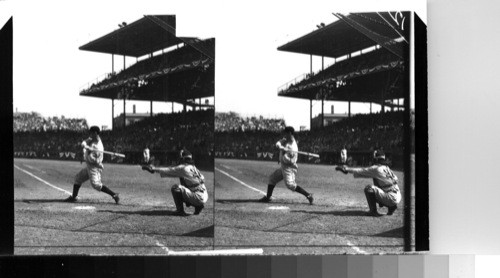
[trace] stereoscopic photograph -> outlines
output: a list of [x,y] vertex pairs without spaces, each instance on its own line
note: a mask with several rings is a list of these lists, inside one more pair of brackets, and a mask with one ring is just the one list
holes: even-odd
[[105,4],[98,8],[84,3],[74,4],[35,3],[28,9],[14,10],[14,74],[13,151],[15,232],[14,255],[88,254],[93,255],[149,255],[188,254],[213,248],[214,229],[213,224],[213,183],[215,38],[192,33],[187,36],[179,33],[178,17],[192,25],[204,24],[191,14],[144,14],[137,10],[109,13],[110,7]]

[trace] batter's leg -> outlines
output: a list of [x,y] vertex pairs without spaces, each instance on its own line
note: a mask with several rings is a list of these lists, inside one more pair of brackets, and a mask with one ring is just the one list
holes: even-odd
[[272,197],[273,191],[276,185],[279,181],[283,180],[283,175],[281,169],[277,169],[270,175],[267,189],[267,193],[266,196],[265,196],[258,201],[263,202],[270,202]]

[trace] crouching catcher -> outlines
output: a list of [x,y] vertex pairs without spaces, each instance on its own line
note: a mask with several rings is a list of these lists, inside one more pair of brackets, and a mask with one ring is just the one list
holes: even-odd
[[378,151],[375,160],[375,164],[369,167],[361,168],[351,168],[344,165],[342,166],[337,166],[335,169],[344,173],[344,174],[353,173],[354,177],[373,178],[373,185],[367,185],[364,190],[365,195],[370,209],[369,214],[373,216],[382,216],[378,213],[376,204],[378,203],[380,207],[388,207],[387,215],[392,215],[397,208],[398,203],[401,201],[401,194],[398,185],[398,178],[386,164],[385,155],[382,151]]
[[171,189],[176,208],[176,213],[181,216],[189,215],[184,210],[184,202],[187,207],[193,206],[195,209],[194,214],[199,215],[208,199],[208,194],[204,182],[204,177],[199,170],[195,167],[192,155],[189,151],[182,151],[180,159],[177,166],[171,167],[156,167],[152,165],[148,165],[142,166],[142,169],[150,172],[151,173],[159,173],[161,177],[176,177],[180,178],[180,184],[174,184]]

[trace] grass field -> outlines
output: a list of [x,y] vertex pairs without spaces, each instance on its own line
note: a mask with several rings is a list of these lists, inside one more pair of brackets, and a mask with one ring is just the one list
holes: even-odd
[[[263,247],[265,254],[283,254],[370,253],[397,253],[403,251],[404,241],[403,237],[404,199],[393,216],[375,217],[366,216],[367,206],[363,190],[364,186],[373,182],[369,179],[356,179],[351,175],[345,175],[339,172],[335,172],[333,166],[299,164],[297,183],[308,191],[314,194],[314,205],[310,205],[305,197],[295,192],[288,190],[282,182],[277,185],[273,195],[276,199],[270,203],[257,203],[267,189],[268,174],[280,166],[275,162],[216,159],[215,168],[215,193],[216,197],[215,212],[215,244],[217,248],[240,248]],[[404,196],[405,189],[403,172],[395,172],[400,180],[400,188]],[[378,211],[386,214],[387,207]]]
[[[83,167],[79,162],[29,159],[14,159],[15,234],[14,245],[16,254],[81,254],[104,255],[143,255],[166,254],[170,251],[197,250],[213,250],[213,184],[214,176],[213,172],[202,171],[210,197],[201,215],[184,217],[174,216],[175,207],[170,192],[170,185],[178,183],[178,179],[163,179],[157,174],[153,175],[141,170],[139,166],[127,165],[105,164],[102,182],[116,192],[120,193],[121,203],[117,206],[109,195],[94,190],[87,181],[80,189],[80,200],[76,203],[66,203],[61,201],[69,196],[63,191],[72,192],[74,175]],[[187,212],[192,213],[194,208],[188,208]]]

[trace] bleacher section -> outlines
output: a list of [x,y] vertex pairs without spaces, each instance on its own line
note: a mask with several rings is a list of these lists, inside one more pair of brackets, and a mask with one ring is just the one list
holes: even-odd
[[[337,153],[345,143],[349,153],[355,152],[368,153],[377,148],[381,147],[388,152],[399,155],[403,154],[402,153],[404,141],[403,112],[389,112],[382,114],[361,114],[342,120],[320,130],[296,132],[296,138],[298,142],[300,150],[320,154],[330,152]],[[277,155],[277,151],[274,145],[282,136],[281,132],[268,130],[234,131],[217,130],[215,136],[216,140],[215,153],[216,157],[237,158],[273,159]],[[330,164],[337,161],[323,161]],[[216,126],[221,124],[216,123]]]
[[[128,156],[124,161],[116,157],[105,156],[105,162],[115,162],[138,163],[142,156],[142,151],[147,145],[153,154],[158,153],[162,162],[169,151],[175,153],[181,147],[185,147],[195,155],[207,157],[211,155],[213,148],[213,132],[214,110],[209,110],[187,112],[185,115],[181,113],[167,114],[160,114],[137,123],[130,125],[123,129],[112,131],[102,131],[101,136],[105,149],[120,153],[124,153]],[[14,153],[16,157],[50,158],[65,159],[80,159],[82,151],[80,145],[81,141],[88,137],[88,128],[81,130],[59,130],[43,131],[34,129],[27,131],[19,130],[14,132]]]

